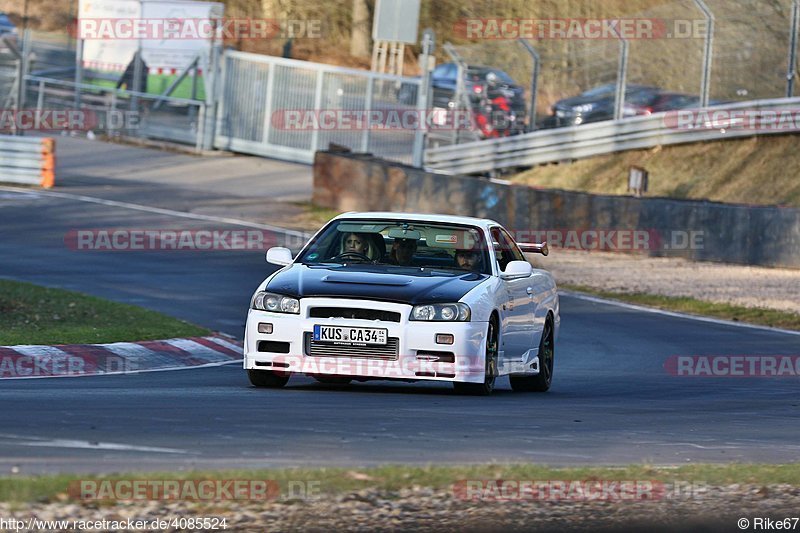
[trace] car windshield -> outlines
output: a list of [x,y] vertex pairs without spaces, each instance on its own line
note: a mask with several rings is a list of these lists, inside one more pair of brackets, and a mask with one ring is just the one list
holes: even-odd
[[336,263],[344,265],[359,264],[383,265],[388,269],[410,267],[434,270],[463,271],[491,274],[488,249],[482,233],[477,227],[420,221],[388,220],[383,221],[346,219],[333,221],[309,244],[295,261],[307,265],[316,265]]

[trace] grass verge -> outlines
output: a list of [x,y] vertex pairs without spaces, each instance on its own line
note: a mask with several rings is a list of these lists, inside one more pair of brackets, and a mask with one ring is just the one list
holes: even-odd
[[291,202],[291,204],[301,209],[302,212],[289,221],[293,226],[302,228],[306,231],[316,231],[333,218],[342,213],[338,210],[317,206],[309,202]]
[[604,298],[671,311],[711,317],[772,327],[795,330],[800,330],[800,315],[790,312],[761,308],[752,308],[704,301],[689,297],[672,297],[643,293],[627,293],[606,291],[582,285],[564,284],[559,284],[559,288],[588,294]]
[[797,135],[767,135],[759,137],[693,143],[619,152],[583,159],[567,164],[537,166],[509,178],[512,182],[531,186],[588,192],[594,194],[627,195],[627,179],[629,168],[634,165],[645,167],[649,172],[649,197],[666,197],[678,199],[709,200],[730,203],[800,207],[800,182],[795,178],[800,167],[800,153],[797,149]]
[[393,466],[354,469],[338,468],[212,471],[117,474],[106,476],[85,475],[15,476],[0,478],[0,501],[16,503],[62,501],[68,500],[68,485],[73,481],[130,480],[271,480],[277,482],[283,494],[290,482],[314,482],[321,496],[333,496],[366,489],[393,491],[416,486],[448,490],[457,482],[465,480],[593,480],[646,480],[667,483],[683,482],[709,485],[748,484],[766,485],[782,483],[800,487],[800,462],[781,465],[744,464],[709,465],[703,464],[674,467],[660,467],[644,465],[611,467],[552,468],[533,464],[517,465],[432,466],[423,467]]
[[35,344],[79,344],[150,340],[191,336],[200,336],[210,334],[208,330],[162,314],[131,305],[118,303],[66,290],[41,287],[33,284],[8,280],[0,280],[0,345]]

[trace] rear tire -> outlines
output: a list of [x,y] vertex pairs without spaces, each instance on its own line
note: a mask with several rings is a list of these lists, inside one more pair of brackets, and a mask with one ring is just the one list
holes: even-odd
[[494,317],[490,320],[487,332],[484,379],[484,383],[453,382],[454,388],[457,393],[466,395],[487,396],[493,392],[497,375],[498,335],[496,319]]
[[253,386],[261,388],[281,388],[285,386],[290,377],[289,373],[281,373],[279,374],[273,371],[248,369],[247,372],[249,380]]
[[552,383],[554,363],[554,330],[551,318],[549,316],[546,320],[545,325],[539,347],[540,371],[538,375],[532,376],[521,375],[517,376],[511,375],[510,380],[512,390],[519,392],[544,392],[548,391]]

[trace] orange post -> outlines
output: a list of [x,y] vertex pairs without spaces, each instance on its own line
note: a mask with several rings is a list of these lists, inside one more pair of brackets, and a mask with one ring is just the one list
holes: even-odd
[[41,187],[46,188],[53,188],[55,181],[55,139],[51,138],[42,138],[42,156],[41,179]]

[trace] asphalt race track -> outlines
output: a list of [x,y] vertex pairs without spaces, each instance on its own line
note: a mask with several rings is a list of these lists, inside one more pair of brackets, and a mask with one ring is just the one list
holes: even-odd
[[[234,467],[370,465],[381,463],[542,462],[555,465],[756,461],[789,462],[800,456],[800,399],[798,378],[691,378],[671,376],[663,364],[672,355],[800,355],[800,336],[661,315],[563,295],[561,336],[557,343],[554,387],[548,394],[514,394],[504,379],[492,398],[456,397],[449,385],[369,382],[336,389],[296,375],[284,390],[252,389],[238,366],[102,377],[0,381],[0,472],[7,473],[16,465],[22,473],[65,471],[110,471]],[[110,227],[223,228],[227,225],[60,198],[0,191],[0,276],[77,290],[162,311],[240,337],[251,292],[270,270],[261,252],[87,252],[67,249],[63,238],[70,229]]]

